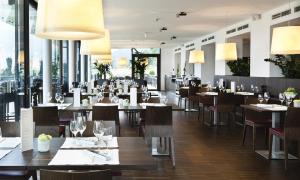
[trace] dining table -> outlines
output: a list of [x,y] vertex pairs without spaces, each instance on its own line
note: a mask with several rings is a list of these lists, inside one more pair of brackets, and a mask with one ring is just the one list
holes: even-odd
[[[241,107],[245,109],[250,110],[257,112],[268,112],[272,113],[272,128],[279,128],[281,123],[280,120],[281,120],[281,116],[284,115],[288,108],[287,106],[275,104],[251,104],[247,105],[241,105]],[[284,155],[283,151],[280,150],[280,138],[276,137],[278,136],[273,136],[272,152],[271,159],[284,159]],[[269,151],[267,150],[256,150],[256,154],[257,153],[267,159],[269,159]],[[296,159],[296,157],[290,154],[289,155],[289,159]]]
[[[66,140],[66,138],[53,138],[51,141],[50,148],[48,152],[39,152],[37,147],[38,139],[33,139],[34,143],[33,150],[26,151],[22,152],[20,145],[10,151],[10,152],[0,159],[0,170],[38,170],[42,169],[59,170],[90,170],[111,169],[112,171],[127,170],[157,170],[158,166],[156,160],[152,157],[146,144],[144,140],[140,137],[117,137],[118,147],[118,163],[114,164],[88,164],[90,163],[82,164],[68,164],[64,164],[64,161],[67,161],[67,157],[65,158],[60,158],[59,160],[62,164],[56,165],[52,163],[53,159],[57,158],[58,154],[63,150],[74,153],[80,149],[62,149],[62,146]],[[94,152],[89,148],[87,148],[83,150],[85,150]],[[75,162],[78,157],[73,157]]]
[[[213,98],[213,105],[216,106],[217,104],[218,97],[219,93],[217,92],[199,92],[201,93],[196,93],[196,95],[201,96],[212,96]],[[246,97],[250,96],[254,96],[254,93],[248,92],[235,92],[234,95],[238,95]],[[214,115],[213,118],[213,124],[216,125],[217,125],[218,119],[218,115],[217,111],[214,111],[213,114]]]

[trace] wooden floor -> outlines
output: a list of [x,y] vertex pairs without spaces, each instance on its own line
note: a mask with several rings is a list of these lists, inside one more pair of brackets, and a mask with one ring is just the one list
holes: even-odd
[[[197,120],[197,113],[174,112],[173,117],[175,137],[176,159],[176,168],[172,169],[170,158],[156,158],[159,165],[159,170],[155,171],[139,171],[141,172],[129,171],[123,172],[122,179],[209,179],[222,180],[249,179],[253,180],[268,179],[276,180],[283,179],[300,179],[300,165],[299,161],[290,161],[288,171],[284,171],[284,166],[283,161],[277,160],[269,161],[261,157],[252,151],[251,140],[252,135],[250,131],[246,141],[246,145],[242,147],[240,143],[242,132],[241,126],[232,126],[230,129],[223,126],[217,135],[215,128],[201,125],[203,124]],[[129,126],[124,116],[121,117],[122,136],[137,136],[137,130]],[[263,137],[263,132],[259,133],[258,138],[260,139],[256,148],[265,148]],[[175,102],[176,99],[171,99]],[[175,96],[171,94],[173,98]]]

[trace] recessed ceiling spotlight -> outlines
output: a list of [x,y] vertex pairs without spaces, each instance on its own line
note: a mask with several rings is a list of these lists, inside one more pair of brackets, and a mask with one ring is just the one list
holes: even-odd
[[164,42],[159,43],[162,45],[163,45],[167,44]]
[[160,19],[159,17],[155,19],[156,22],[160,21],[161,17]]
[[176,36],[172,36],[170,39],[173,40],[178,38]]
[[187,12],[182,11],[176,14],[177,19],[178,18],[182,17],[183,16],[187,16]]
[[168,30],[167,27],[162,27],[160,30],[160,32],[167,31]]

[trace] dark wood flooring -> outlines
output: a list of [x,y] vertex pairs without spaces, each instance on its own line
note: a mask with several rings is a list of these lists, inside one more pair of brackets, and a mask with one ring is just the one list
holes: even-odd
[[[120,179],[200,179],[225,180],[246,179],[253,180],[270,179],[274,180],[289,179],[295,179],[300,180],[300,161],[290,160],[288,172],[284,170],[284,164],[282,160],[278,160],[268,161],[252,151],[251,137],[252,137],[251,131],[249,131],[245,146],[240,146],[242,131],[242,127],[233,124],[231,128],[222,127],[217,134],[214,127],[203,126],[197,119],[197,113],[174,112],[173,117],[175,137],[176,159],[176,168],[172,168],[170,159],[166,157],[160,157],[156,159],[160,169],[156,171],[125,171]],[[137,129],[130,127],[124,116],[121,117],[122,136],[137,136]],[[258,137],[257,148],[265,149],[263,131],[258,131]],[[167,95],[172,98],[174,103],[176,100],[172,94]]]

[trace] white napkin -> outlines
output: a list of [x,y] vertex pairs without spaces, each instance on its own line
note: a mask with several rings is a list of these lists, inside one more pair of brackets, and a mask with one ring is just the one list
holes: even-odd
[[5,138],[7,137],[1,139],[3,140],[0,140],[0,148],[3,148],[12,149],[18,146],[21,142],[21,141],[20,137],[13,137]]
[[[106,146],[104,142],[103,141],[97,142],[97,137],[89,137],[85,138],[66,138],[65,142],[64,143],[61,147],[63,149],[77,149],[98,148],[106,148]],[[118,145],[117,137],[107,136],[103,136],[102,139],[109,139],[108,144],[108,148],[116,148],[120,147]],[[95,142],[96,142],[98,143],[96,145]]]
[[161,103],[140,103],[140,107],[141,105],[144,109],[145,108],[148,106],[158,106],[156,107],[167,106],[165,104]]
[[1,159],[12,151],[13,150],[0,150],[0,159]]
[[252,104],[255,106],[263,108],[271,108],[274,106],[271,104]]
[[114,149],[110,150],[102,150],[98,151],[99,153],[104,154],[109,157],[111,158],[108,161],[105,157],[89,151],[87,150],[59,150],[54,157],[50,162],[48,165],[52,166],[59,165],[106,165],[104,164],[116,165],[120,164],[119,159],[119,150],[117,149]]

